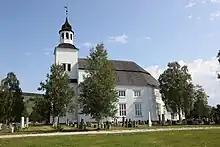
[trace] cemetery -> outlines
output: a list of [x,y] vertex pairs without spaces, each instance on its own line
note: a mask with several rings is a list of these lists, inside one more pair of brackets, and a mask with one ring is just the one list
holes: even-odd
[[210,120],[204,119],[203,120],[199,119],[192,119],[184,120],[180,123],[179,121],[164,120],[160,121],[152,121],[149,119],[150,121],[144,121],[138,120],[140,121],[134,121],[130,119],[125,119],[127,118],[123,117],[122,122],[111,122],[107,121],[100,124],[100,128],[98,128],[98,125],[95,121],[94,123],[90,122],[85,122],[82,118],[78,125],[78,123],[77,122],[73,123],[61,124],[48,124],[40,123],[29,121],[29,117],[21,117],[21,122],[19,123],[12,123],[9,125],[5,125],[7,124],[0,123],[0,135],[13,134],[31,134],[42,133],[63,132],[74,132],[91,131],[95,131],[116,130],[130,130],[139,129],[143,129],[170,128],[185,128],[206,127],[218,127],[218,125],[214,122],[210,122]]

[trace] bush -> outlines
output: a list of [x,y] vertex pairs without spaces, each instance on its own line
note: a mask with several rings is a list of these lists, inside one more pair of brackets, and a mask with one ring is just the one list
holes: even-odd
[[194,123],[193,119],[188,119],[186,120],[187,124],[188,125],[194,125]]
[[185,118],[183,121],[182,119],[182,124],[185,125],[187,125],[187,122]]
[[177,125],[177,121],[172,120],[172,125]]
[[206,125],[210,125],[210,123],[211,125],[210,120],[205,120],[204,123]]

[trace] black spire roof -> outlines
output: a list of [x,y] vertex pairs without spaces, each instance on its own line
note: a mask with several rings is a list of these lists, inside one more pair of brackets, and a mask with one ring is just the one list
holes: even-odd
[[69,24],[68,19],[66,16],[66,21],[65,22],[62,26],[60,32],[59,30],[59,34],[61,31],[70,31],[74,33],[72,30],[72,26]]

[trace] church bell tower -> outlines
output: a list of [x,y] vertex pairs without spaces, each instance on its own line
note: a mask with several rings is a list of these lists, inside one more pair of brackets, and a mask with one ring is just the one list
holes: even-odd
[[78,49],[75,47],[74,42],[74,30],[73,32],[72,27],[70,24],[68,20],[67,9],[66,11],[66,18],[64,23],[59,31],[60,41],[59,45],[55,47],[54,53],[55,57],[55,63],[57,64],[61,64],[69,76],[70,82],[70,83],[77,84],[78,82]]

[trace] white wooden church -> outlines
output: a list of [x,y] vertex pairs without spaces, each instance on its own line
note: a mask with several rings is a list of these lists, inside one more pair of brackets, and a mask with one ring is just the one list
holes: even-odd
[[[149,117],[149,111],[151,116],[152,121],[159,120],[159,116],[162,120],[162,115],[164,115],[166,120],[177,120],[179,115],[171,115],[171,113],[166,111],[165,107],[160,95],[158,88],[159,83],[153,76],[133,61],[129,61],[109,60],[113,64],[117,75],[118,104],[118,111],[116,115],[119,121],[121,121],[123,117],[133,120],[141,120],[146,121]],[[66,72],[68,73],[70,81],[73,86],[77,86],[81,82],[83,81],[84,70],[87,63],[87,59],[78,57],[79,50],[74,44],[74,32],[69,22],[67,16],[65,22],[62,26],[59,32],[60,42],[55,48],[54,53],[55,59],[55,63],[62,64]],[[75,113],[67,113],[65,117],[60,118],[60,123],[66,123],[66,121],[74,122],[83,118],[87,122],[95,121],[88,116],[78,114],[78,110],[74,110]]]

